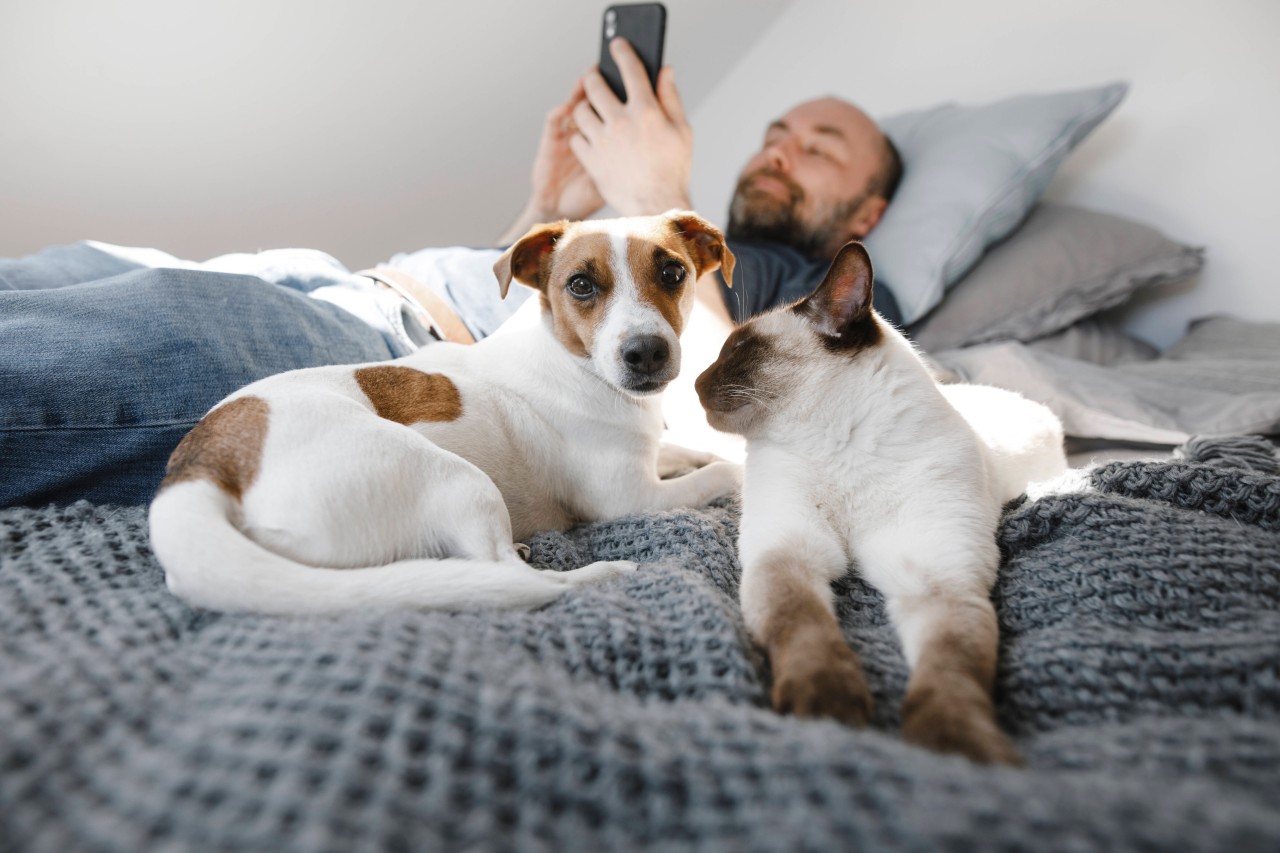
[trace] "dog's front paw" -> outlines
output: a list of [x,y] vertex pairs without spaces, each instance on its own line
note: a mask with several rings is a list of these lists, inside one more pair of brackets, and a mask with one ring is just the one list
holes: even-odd
[[707,466],[720,458],[709,452],[699,451],[673,444],[664,443],[659,446],[657,462],[657,471],[660,479],[668,479]]
[[715,487],[712,497],[717,498],[739,493],[743,487],[745,467],[738,463],[721,460],[712,462],[702,469],[709,476],[714,477]]
[[570,584],[576,586],[600,583],[634,573],[638,566],[635,562],[624,560],[615,561],[599,561],[577,569],[564,572],[561,576]]

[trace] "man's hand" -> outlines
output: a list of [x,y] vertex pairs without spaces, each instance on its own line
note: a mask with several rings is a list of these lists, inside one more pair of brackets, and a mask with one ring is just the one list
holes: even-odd
[[546,114],[542,134],[532,168],[532,190],[530,198],[524,209],[499,241],[503,245],[515,242],[535,224],[563,219],[579,220],[587,218],[603,206],[604,199],[570,147],[570,139],[576,132],[572,117],[575,108],[586,100],[583,85],[579,80],[567,102],[554,107]]
[[670,67],[661,68],[655,93],[650,87],[645,68],[629,43],[618,37],[608,46],[619,68],[628,97],[625,104],[617,98],[597,70],[592,70],[580,82],[586,98],[574,106],[571,114],[579,132],[569,139],[569,145],[605,200],[622,216],[658,214],[672,208],[690,209],[689,189],[692,155],[692,131],[687,121]]

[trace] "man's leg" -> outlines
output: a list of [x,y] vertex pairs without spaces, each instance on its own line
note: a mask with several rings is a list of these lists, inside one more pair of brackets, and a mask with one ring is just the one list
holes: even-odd
[[67,287],[108,278],[138,269],[161,266],[188,267],[193,265],[158,250],[122,247],[88,241],[72,244],[47,247],[36,254],[18,258],[0,258],[0,293],[9,290],[43,290]]
[[319,365],[383,360],[394,356],[383,336],[355,317],[330,304],[252,277],[190,269],[150,269],[142,267],[99,281],[75,285],[70,274],[39,289],[0,289],[0,506],[71,502],[82,498],[101,503],[140,504],[150,501],[176,442],[222,397],[251,381],[286,370]]

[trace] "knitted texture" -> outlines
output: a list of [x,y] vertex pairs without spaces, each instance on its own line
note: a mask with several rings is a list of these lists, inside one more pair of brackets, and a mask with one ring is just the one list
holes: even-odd
[[600,558],[642,561],[638,573],[600,587],[577,590],[536,612],[388,613],[300,619],[225,615],[190,609],[169,594],[147,542],[144,510],[84,505],[0,511],[0,849],[43,851],[629,850],[1052,849],[1276,850],[1280,836],[1280,475],[1239,469],[1203,448],[1179,462],[1113,464],[1092,471],[1092,489],[1024,502],[1008,511],[997,536],[1005,560],[995,594],[1003,636],[996,697],[1002,723],[1025,753],[1026,769],[989,768],[907,746],[896,731],[907,670],[880,596],[851,574],[834,585],[845,634],[860,654],[879,705],[867,730],[777,716],[767,708],[767,670],[745,638],[737,605],[736,503],[627,519],[532,538],[535,564],[563,571]]

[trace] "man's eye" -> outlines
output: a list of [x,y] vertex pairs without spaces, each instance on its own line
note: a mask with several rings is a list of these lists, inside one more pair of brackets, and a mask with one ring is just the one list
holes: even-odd
[[809,154],[825,159],[829,160],[833,159],[829,152],[819,148],[811,146],[807,150]]
[[596,291],[596,285],[591,279],[584,275],[575,275],[568,280],[567,289],[571,295],[578,299],[586,299],[595,295]]
[[664,286],[671,288],[678,287],[685,279],[686,275],[686,271],[682,264],[674,262],[668,262],[663,267],[661,271],[661,280]]

